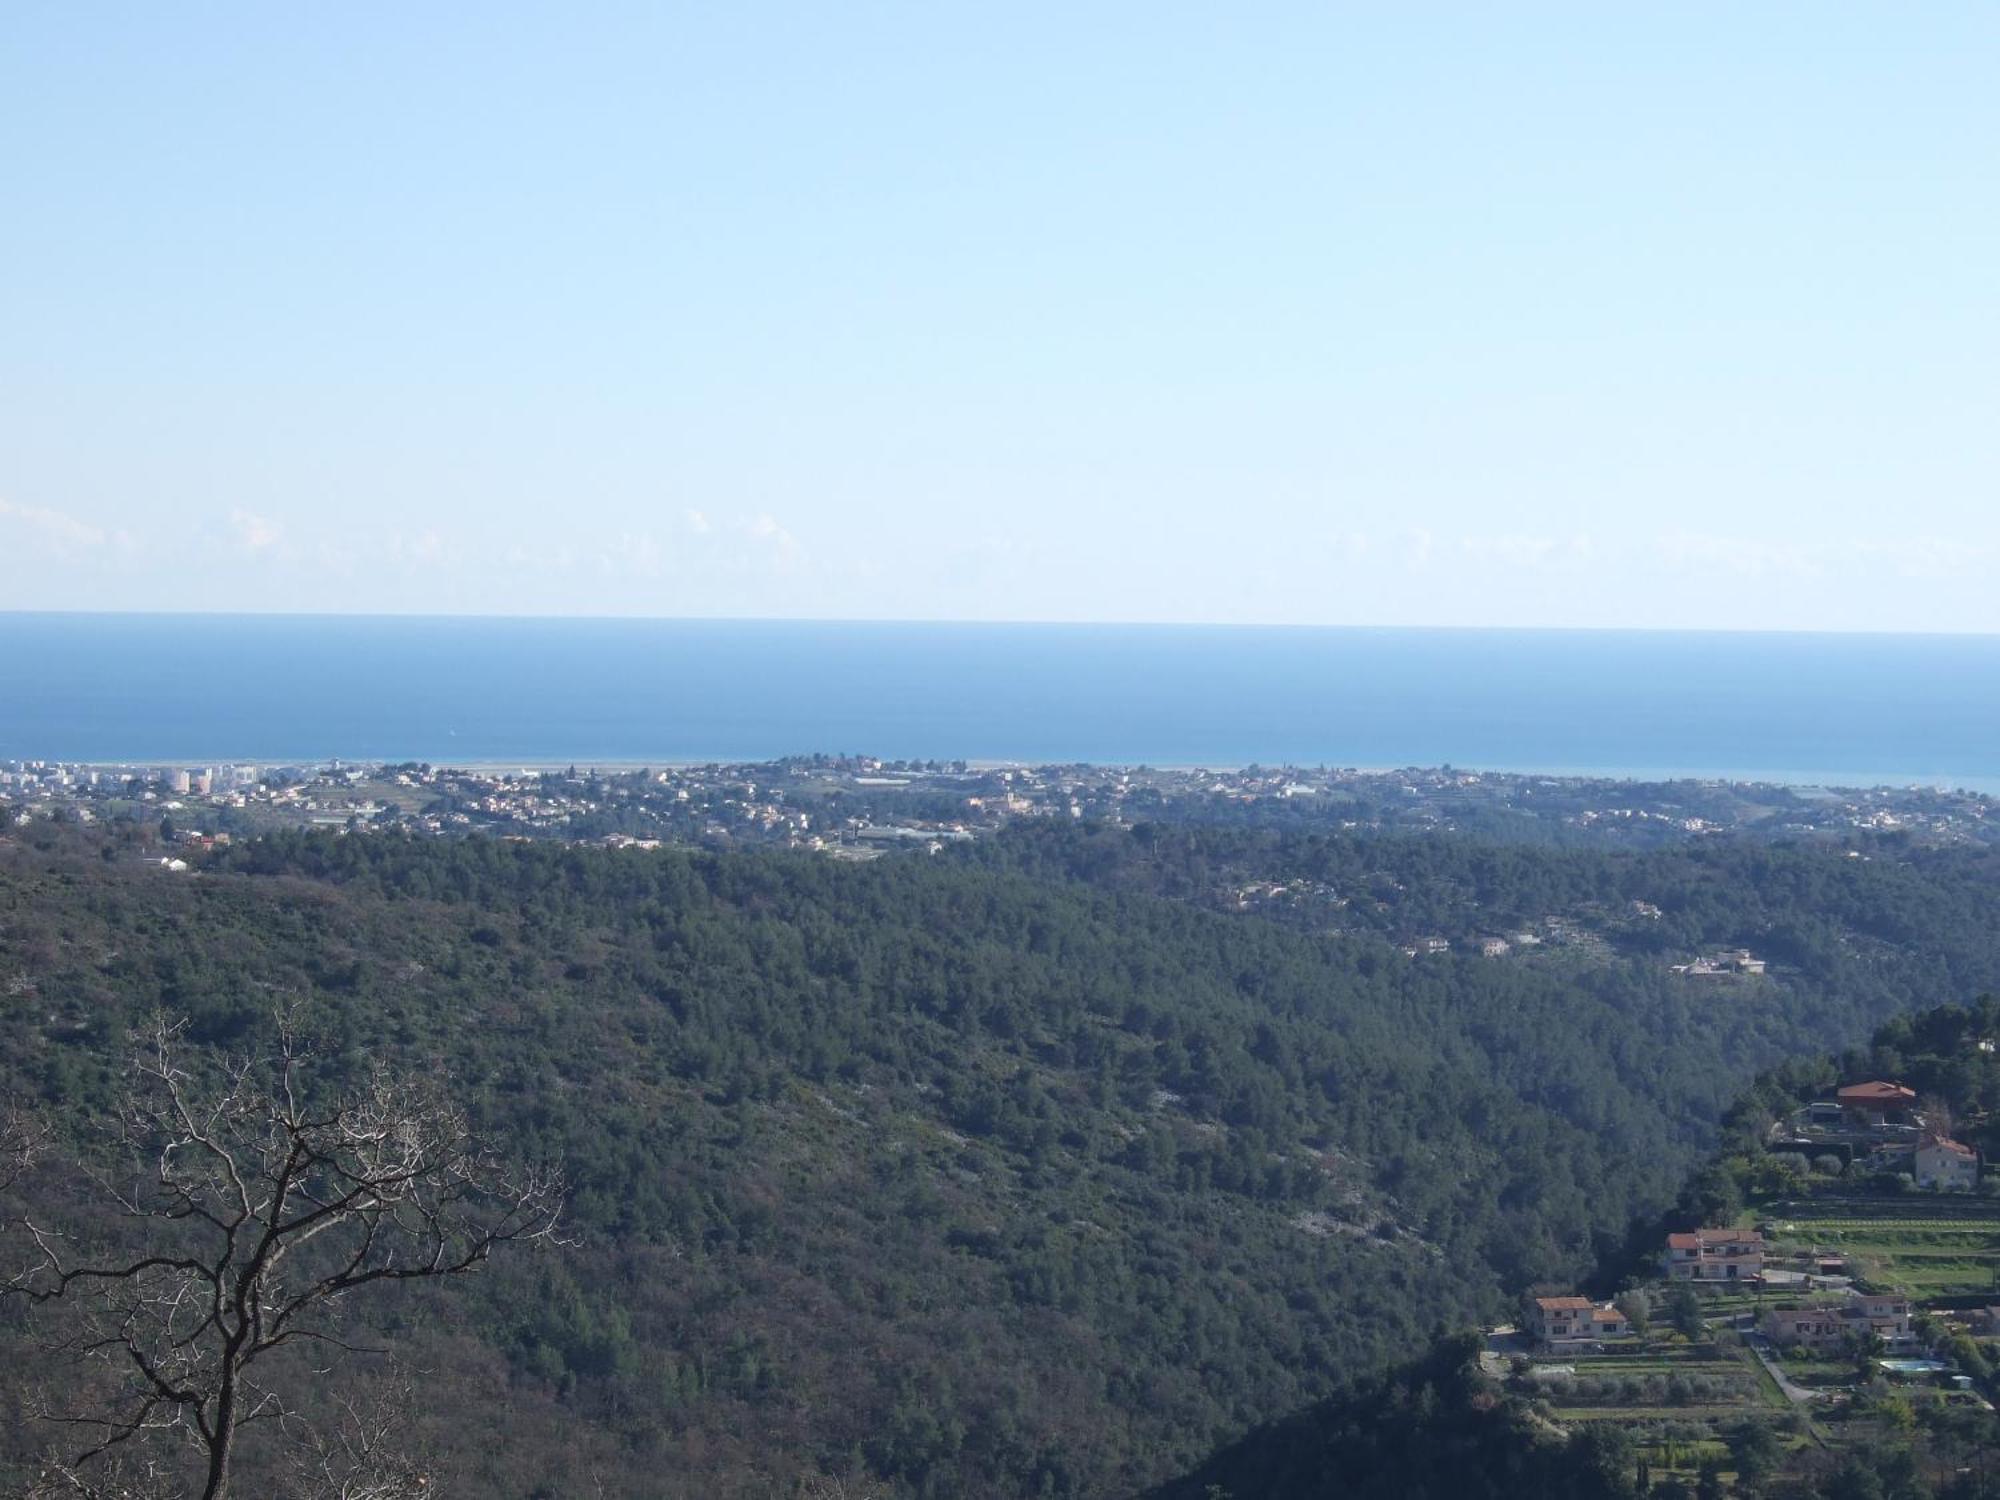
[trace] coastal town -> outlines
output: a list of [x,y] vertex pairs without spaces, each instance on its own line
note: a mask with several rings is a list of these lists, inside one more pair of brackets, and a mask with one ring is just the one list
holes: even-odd
[[1640,782],[1453,769],[1221,768],[990,765],[815,755],[759,763],[658,767],[448,767],[419,762],[379,763],[96,765],[21,759],[0,762],[0,815],[9,818],[140,819],[235,836],[285,827],[487,834],[598,843],[792,847],[851,859],[981,837],[1022,818],[1054,818],[1128,826],[1155,820],[1256,827],[1381,832],[1463,832],[1649,848],[1725,835],[1859,842],[1884,837],[1939,844],[2000,842],[2000,804],[1983,794],[1916,787],[1841,790],[1722,781]]
[[787,850],[852,863],[962,849],[1013,826],[1091,829],[1210,828],[1251,836],[1250,852],[1235,862],[1210,854],[1186,899],[1220,912],[1252,914],[1311,931],[1383,937],[1415,963],[1454,959],[1565,969],[1627,961],[1712,1000],[1746,1001],[1760,984],[1786,982],[1788,954],[1690,945],[1654,900],[1575,898],[1537,908],[1498,910],[1468,889],[1445,903],[1408,901],[1404,881],[1366,858],[1337,882],[1259,856],[1255,839],[1346,834],[1362,839],[1452,831],[1531,843],[1565,841],[1623,851],[1683,847],[1720,835],[1821,841],[1860,861],[1911,843],[1984,845],[2000,834],[2000,818],[1984,796],[1916,789],[1832,793],[1733,783],[1639,784],[1442,770],[1383,772],[1295,768],[1179,769],[898,762],[855,756],[811,756],[758,764],[637,768],[449,768],[414,762],[384,764],[89,766],[44,762],[0,762],[0,829],[49,824],[102,825],[112,857],[146,862],[173,876],[196,872],[232,842],[290,828],[343,836],[486,837],[586,845],[640,853],[664,847]]

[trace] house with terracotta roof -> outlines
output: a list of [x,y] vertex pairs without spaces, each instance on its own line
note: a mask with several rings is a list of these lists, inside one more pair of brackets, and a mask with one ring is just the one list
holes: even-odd
[[1859,1129],[1880,1129],[1887,1126],[1913,1126],[1918,1123],[1914,1110],[1916,1096],[1914,1091],[1898,1083],[1876,1080],[1844,1086],[1836,1092],[1836,1101],[1849,1125]]
[[1853,1325],[1843,1316],[1840,1307],[1815,1307],[1771,1309],[1764,1313],[1761,1329],[1771,1341],[1781,1348],[1803,1348],[1816,1352],[1839,1350],[1854,1333]]
[[1979,1177],[1979,1155],[1973,1148],[1946,1137],[1931,1135],[1916,1148],[1913,1160],[1913,1171],[1918,1186],[1938,1190],[1976,1190]]
[[1760,1325],[1772,1342],[1784,1348],[1802,1347],[1818,1353],[1850,1348],[1871,1337],[1878,1337],[1891,1349],[1906,1349],[1915,1343],[1912,1302],[1901,1294],[1851,1292],[1844,1303],[1770,1309],[1765,1312]]
[[1870,1293],[1852,1292],[1844,1312],[1858,1330],[1878,1336],[1893,1347],[1905,1347],[1914,1341],[1913,1304],[1906,1295],[1891,1293]]
[[1630,1332],[1629,1320],[1610,1303],[1599,1304],[1580,1296],[1532,1298],[1527,1306],[1526,1325],[1540,1350],[1552,1353],[1577,1352],[1594,1346],[1609,1338],[1624,1336]]
[[1707,1283],[1749,1280],[1762,1276],[1764,1245],[1763,1236],[1755,1230],[1706,1228],[1686,1233],[1669,1234],[1664,1267],[1669,1278]]

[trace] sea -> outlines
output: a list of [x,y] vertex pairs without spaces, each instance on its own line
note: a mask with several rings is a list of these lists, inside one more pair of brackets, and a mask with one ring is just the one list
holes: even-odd
[[751,761],[816,752],[979,762],[1464,768],[1649,779],[1695,777],[1843,786],[1932,785],[2000,794],[2000,636],[426,617],[0,613],[0,757],[117,765],[419,760],[456,765],[651,765]]

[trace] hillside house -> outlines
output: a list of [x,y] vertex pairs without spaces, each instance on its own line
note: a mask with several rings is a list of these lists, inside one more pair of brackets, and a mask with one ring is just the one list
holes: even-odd
[[1710,1283],[1755,1279],[1762,1275],[1764,1243],[1761,1233],[1746,1229],[1699,1229],[1689,1233],[1670,1234],[1663,1266],[1671,1279]]
[[1727,952],[1697,959],[1685,964],[1671,965],[1671,972],[1680,975],[1709,978],[1732,975],[1763,975],[1767,970],[1767,962],[1755,956],[1747,949],[1738,949]]
[[1819,1354],[1847,1349],[1870,1337],[1878,1337],[1891,1349],[1906,1349],[1914,1345],[1913,1304],[1905,1295],[1850,1292],[1843,1304],[1768,1309],[1761,1320],[1762,1331],[1781,1348],[1805,1348]]
[[1871,1294],[1856,1292],[1851,1294],[1844,1311],[1857,1332],[1872,1333],[1892,1346],[1906,1346],[1914,1341],[1913,1305],[1909,1297],[1899,1294]]
[[1625,1336],[1631,1330],[1628,1320],[1611,1304],[1598,1304],[1579,1296],[1533,1298],[1527,1307],[1526,1326],[1541,1351],[1551,1353],[1573,1353],[1596,1345],[1608,1338]]
[[1762,1330],[1772,1343],[1783,1349],[1804,1348],[1816,1353],[1824,1353],[1841,1349],[1854,1331],[1853,1326],[1838,1307],[1809,1307],[1768,1310],[1762,1317]]
[[1919,1123],[1914,1110],[1916,1099],[1914,1091],[1900,1084],[1877,1080],[1845,1086],[1836,1091],[1836,1101],[1850,1127],[1865,1130],[1875,1130],[1891,1126],[1913,1127]]
[[1784,1348],[1804,1348],[1817,1352],[1841,1351],[1873,1335],[1893,1349],[1906,1349],[1915,1343],[1911,1299],[1899,1294],[1850,1292],[1843,1303],[1766,1310],[1760,1325],[1772,1342]]
[[1914,1177],[1919,1187],[1943,1191],[1969,1191],[1977,1188],[1979,1176],[1979,1156],[1974,1149],[1950,1138],[1931,1136],[1917,1147],[1913,1160]]

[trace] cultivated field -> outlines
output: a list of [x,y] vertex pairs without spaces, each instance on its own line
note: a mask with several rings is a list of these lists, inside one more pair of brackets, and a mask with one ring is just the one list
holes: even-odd
[[1829,1250],[1847,1257],[1855,1274],[1871,1285],[1922,1300],[1979,1296],[2000,1291],[2000,1205],[1991,1200],[1939,1198],[1926,1201],[1825,1199],[1799,1204],[1796,1214],[1777,1220],[1773,1244],[1776,1251]]

